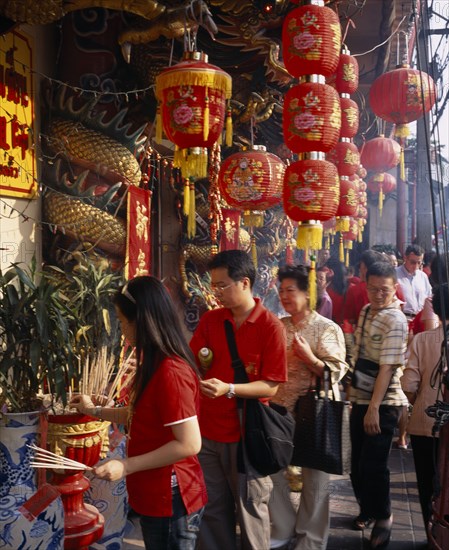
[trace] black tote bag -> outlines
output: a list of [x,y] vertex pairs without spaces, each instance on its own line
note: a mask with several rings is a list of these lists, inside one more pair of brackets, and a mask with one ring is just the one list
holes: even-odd
[[[241,453],[243,445],[247,457],[251,465],[262,475],[270,475],[283,469],[290,464],[293,451],[293,439],[295,424],[293,416],[281,405],[269,402],[266,406],[257,399],[247,399],[237,398],[238,406],[243,408],[243,437],[239,444]],[[224,324],[234,372],[234,382],[239,383],[245,383],[249,382],[243,363],[238,354],[232,325],[227,319]]]
[[337,401],[328,397],[330,386],[330,369],[325,365],[324,380],[324,396],[320,396],[320,383],[317,384],[317,388],[298,398],[295,408],[296,418],[292,464],[333,474],[342,475],[350,472],[351,448],[349,423],[350,413],[350,401]]

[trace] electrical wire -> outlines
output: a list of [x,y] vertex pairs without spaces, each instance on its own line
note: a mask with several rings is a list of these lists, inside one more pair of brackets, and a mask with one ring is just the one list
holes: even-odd
[[[430,194],[435,240],[435,250],[438,257],[442,259],[442,253],[440,247],[438,233],[436,195],[439,199],[439,213],[442,227],[444,228],[442,235],[443,251],[448,252],[447,239],[447,223],[445,210],[444,189],[444,183],[442,179],[442,166],[441,155],[436,155],[436,170],[435,177],[432,176],[431,140],[429,126],[429,119],[435,116],[432,109],[430,113],[424,113],[424,103],[423,101],[424,133],[426,147],[427,167],[430,185]],[[429,30],[430,26],[428,7],[422,3],[420,7],[421,32],[423,33],[423,43],[428,47],[424,48],[416,47],[417,66],[419,70],[428,73],[430,69],[429,54],[434,58],[434,54]],[[444,288],[440,283],[441,303],[441,323],[445,326],[448,312],[445,311]],[[447,362],[448,352],[448,343],[447,332],[443,331],[443,345],[442,359]],[[448,273],[448,262],[445,262],[445,274],[442,273],[442,262],[439,262],[440,275],[439,282],[446,282],[449,280]],[[414,6],[414,23],[416,36],[419,37],[418,19],[416,12],[416,0]],[[434,128],[438,142],[434,143],[441,145],[439,127],[434,125]],[[424,99],[423,79],[421,79],[421,94]],[[444,384],[448,387],[447,371],[444,377]],[[438,99],[437,97],[435,111],[438,110]]]

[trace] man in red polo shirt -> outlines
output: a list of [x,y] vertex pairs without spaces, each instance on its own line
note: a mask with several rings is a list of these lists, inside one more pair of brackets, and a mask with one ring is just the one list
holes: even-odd
[[[199,548],[203,550],[236,550],[236,522],[240,527],[242,549],[268,549],[270,545],[270,522],[268,508],[272,485],[270,476],[262,476],[245,461],[244,468],[238,459],[237,453],[240,431],[236,397],[268,399],[275,395],[279,384],[286,381],[287,377],[285,332],[281,322],[251,294],[256,272],[254,265],[248,254],[238,250],[227,250],[216,255],[209,266],[211,274],[211,286],[223,307],[207,312],[203,315],[191,341],[191,348],[197,358],[200,348],[207,347],[213,352],[213,360],[201,384],[200,425],[203,441],[199,457],[206,481],[208,500],[200,529]],[[233,323],[238,353],[245,366],[250,382],[242,384],[234,384],[234,375],[223,322],[228,319]]]

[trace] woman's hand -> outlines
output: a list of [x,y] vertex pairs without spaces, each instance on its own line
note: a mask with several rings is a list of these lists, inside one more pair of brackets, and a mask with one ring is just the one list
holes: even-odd
[[309,344],[305,338],[299,335],[295,335],[292,344],[292,348],[296,356],[303,362],[307,365],[313,364],[317,359],[313,353]]
[[102,479],[109,481],[116,481],[121,479],[127,475],[126,460],[112,459],[94,468],[93,473],[97,478]]
[[88,414],[94,409],[96,405],[90,396],[82,394],[78,394],[73,396],[68,405],[76,409],[83,414]]

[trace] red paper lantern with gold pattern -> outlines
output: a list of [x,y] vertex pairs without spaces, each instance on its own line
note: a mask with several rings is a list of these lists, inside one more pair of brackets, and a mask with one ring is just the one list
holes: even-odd
[[388,173],[378,173],[371,177],[367,184],[367,189],[373,193],[378,193],[378,206],[381,216],[382,214],[384,199],[385,195],[395,190],[397,185],[396,178],[392,175]]
[[351,176],[355,174],[358,169],[360,162],[360,155],[357,146],[353,143],[346,139],[344,139],[338,143],[335,148],[326,155],[326,159],[336,165],[340,176]]
[[265,210],[279,204],[282,200],[282,193],[285,169],[285,165],[280,158],[270,152],[266,152],[266,148],[262,146],[254,146],[252,150],[243,151],[231,155],[222,162],[218,177],[218,183],[223,197],[230,206],[239,210]]
[[369,191],[373,193],[377,193],[381,191],[385,194],[391,193],[395,190],[397,186],[397,182],[395,177],[388,173],[380,173],[372,176],[367,183],[367,187]]
[[332,9],[317,5],[305,5],[297,8],[288,13],[284,20],[282,32],[283,56],[285,67],[292,76],[297,77],[314,74],[326,76],[330,75],[336,71],[339,62],[341,42],[341,28],[338,16]]
[[349,179],[349,177],[344,176],[340,178],[340,193],[339,204],[337,209],[336,216],[356,216],[359,203],[359,199],[358,182]]
[[168,139],[174,143],[181,149],[200,147],[204,148],[210,147],[217,142],[223,130],[226,106],[226,101],[231,98],[232,80],[229,74],[217,67],[208,63],[206,55],[199,52],[186,52],[185,57],[181,62],[163,70],[156,78],[156,89],[155,93],[160,105],[163,127]]
[[395,167],[399,164],[401,156],[401,145],[393,139],[384,137],[385,136],[381,135],[364,143],[360,154],[361,163],[366,170],[377,172],[385,172]]
[[356,219],[351,217],[350,220],[350,227],[348,231],[342,233],[343,239],[346,241],[354,241],[358,238],[359,227],[358,223]]
[[317,82],[304,82],[290,89],[285,96],[283,118],[283,133],[286,144],[293,152],[297,153],[318,151],[327,152],[337,145],[341,127],[341,118],[340,99],[336,91],[328,85]]
[[345,95],[340,98],[341,114],[341,127],[340,138],[354,138],[358,132],[359,126],[359,109],[357,103],[353,100]]
[[371,86],[369,94],[370,105],[373,112],[382,119],[400,126],[419,119],[434,106],[436,98],[435,84],[432,78],[424,72],[411,68],[407,65],[403,65],[378,77]]
[[361,218],[366,220],[368,215],[368,211],[365,206],[359,205],[357,213],[357,218]]
[[296,162],[287,167],[284,178],[283,204],[285,213],[293,220],[298,221],[318,220],[323,221],[330,219],[336,214],[339,202],[340,190],[338,173],[336,167],[331,163],[325,160],[304,159]]
[[354,56],[350,55],[349,51],[344,49],[340,56],[339,62],[335,76],[335,87],[339,94],[352,94],[357,91],[359,84],[359,68],[357,60]]

